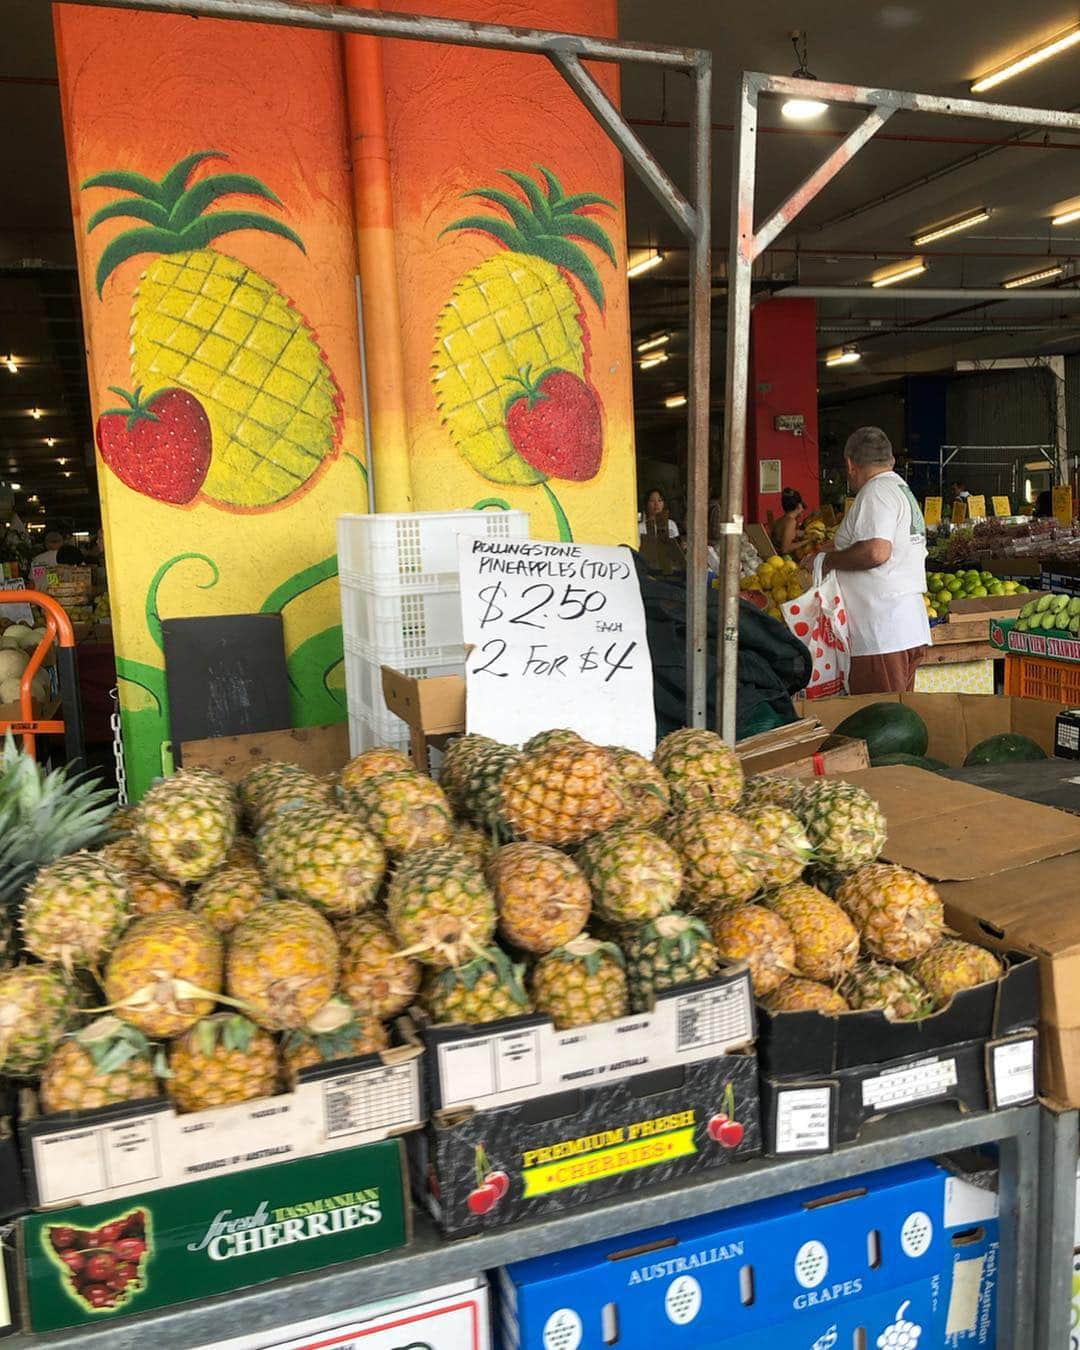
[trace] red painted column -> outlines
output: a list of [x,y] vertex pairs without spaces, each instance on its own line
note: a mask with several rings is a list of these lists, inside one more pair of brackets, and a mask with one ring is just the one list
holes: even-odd
[[[762,462],[779,460],[781,486],[797,488],[810,508],[819,505],[819,463],[817,393],[817,346],[815,302],[808,299],[768,299],[757,304],[752,311],[747,476],[747,520],[765,524],[770,510],[775,518],[781,511],[779,492],[762,492]],[[800,415],[806,420],[802,434],[775,429],[777,416]]]

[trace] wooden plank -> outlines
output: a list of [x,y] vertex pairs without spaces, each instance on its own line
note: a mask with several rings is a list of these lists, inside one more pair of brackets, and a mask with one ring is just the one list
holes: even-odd
[[336,773],[349,759],[348,724],[339,723],[322,726],[271,731],[182,742],[181,749],[184,766],[214,769],[232,781],[238,781],[252,766],[271,761],[282,761],[296,764],[320,776]]
[[955,664],[1002,658],[1002,653],[993,647],[986,641],[974,641],[970,642],[956,642],[929,648],[922,664],[929,666]]
[[981,619],[973,622],[938,624],[931,629],[932,645],[937,646],[986,640],[988,621]]

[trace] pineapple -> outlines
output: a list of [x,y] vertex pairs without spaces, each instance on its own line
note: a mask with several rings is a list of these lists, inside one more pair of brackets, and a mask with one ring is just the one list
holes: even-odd
[[97,851],[101,860],[129,875],[146,873],[147,869],[146,857],[136,836],[132,833],[107,844]]
[[727,910],[715,911],[709,916],[709,925],[717,951],[729,959],[745,960],[750,970],[752,984],[755,995],[760,998],[772,993],[791,976],[796,973],[796,941],[791,929],[780,915],[760,905],[751,904]]
[[876,861],[885,846],[886,838],[885,820],[877,804],[864,789],[842,781],[818,778],[803,789],[798,804],[798,812],[806,828],[817,859],[827,867],[842,871],[851,869]]
[[258,853],[255,839],[249,835],[237,834],[226,858],[223,869],[236,867],[255,868],[258,864]]
[[582,746],[587,744],[584,738],[574,731],[567,729],[553,729],[539,732],[523,743],[522,752],[527,755],[536,753],[549,748],[572,746]]
[[677,985],[705,979],[715,974],[719,963],[719,953],[703,920],[677,911],[670,911],[635,930],[625,943],[626,968],[631,1012],[646,1012],[652,1008],[655,995]]
[[274,898],[274,891],[262,873],[253,865],[237,863],[226,866],[203,882],[196,891],[191,903],[191,910],[205,918],[220,935],[227,935],[265,900]]
[[175,883],[159,877],[148,871],[127,873],[127,882],[133,916],[140,917],[155,913],[163,913],[187,908],[188,896],[184,889]]
[[670,790],[664,776],[656,766],[643,756],[629,749],[614,746],[607,748],[615,768],[626,787],[626,823],[641,829],[651,827],[668,814],[671,806]]
[[343,999],[334,996],[304,1027],[288,1032],[282,1042],[282,1061],[288,1087],[295,1090],[299,1074],[304,1069],[344,1059],[357,1058],[379,1052],[390,1044],[386,1030],[378,1019],[370,1016],[361,1016]]
[[428,848],[413,851],[400,860],[391,879],[386,902],[390,927],[407,952],[426,964],[438,966],[459,966],[491,943],[496,924],[495,900],[480,868],[451,848]]
[[10,1077],[36,1076],[48,1059],[53,1048],[69,1029],[79,1008],[79,994],[58,968],[42,965],[20,965],[0,973],[0,1072]]
[[511,945],[531,953],[543,953],[562,945],[578,935],[585,927],[590,915],[590,891],[588,883],[576,864],[559,850],[540,844],[516,843],[504,846],[493,855],[487,866],[486,875],[495,897],[500,936]]
[[491,837],[503,842],[510,837],[511,831],[503,815],[502,786],[504,776],[513,767],[521,763],[523,758],[518,750],[481,737],[466,736],[455,742],[448,750],[440,770],[440,782],[445,784],[448,798],[458,811]]
[[469,815],[467,796],[473,770],[472,766],[478,758],[496,749],[506,751],[510,757],[519,758],[519,753],[511,747],[502,746],[491,738],[475,734],[467,734],[450,740],[443,753],[439,768],[439,781],[455,812],[460,815]]
[[888,1020],[919,1020],[934,1011],[932,999],[916,978],[894,966],[870,960],[858,965],[844,983],[843,992],[850,1007],[857,1010],[880,1009]]
[[802,788],[798,779],[776,774],[760,774],[746,779],[742,795],[737,808],[740,814],[746,814],[765,806],[774,806],[797,814]]
[[858,932],[841,907],[815,888],[798,882],[780,889],[768,897],[765,903],[786,922],[795,941],[796,957],[795,964],[800,972],[811,980],[837,981],[853,968],[858,958],[860,948]]
[[832,1015],[849,1010],[849,1006],[843,996],[834,989],[825,984],[805,978],[792,978],[787,980],[763,1001],[765,1007],[772,1013],[811,1011]]
[[347,807],[361,824],[377,838],[389,854],[396,857],[418,848],[438,847],[449,843],[453,833],[453,821],[449,803],[443,790],[429,778],[411,771],[385,775],[362,782],[347,795]]
[[200,1019],[169,1047],[166,1089],[178,1111],[189,1112],[236,1104],[274,1095],[278,1088],[279,1065],[276,1046],[272,1036],[245,1017],[231,1013],[220,1013]]
[[673,805],[677,810],[702,804],[729,809],[738,803],[743,791],[744,779],[743,770],[736,754],[716,733],[703,729],[688,728],[671,733],[660,742],[654,756],[654,763],[667,779]]
[[345,792],[372,778],[379,777],[383,775],[411,771],[414,767],[409,755],[402,751],[388,747],[376,747],[364,751],[349,761],[341,771],[339,778],[339,786]]
[[719,808],[700,807],[673,818],[666,824],[664,834],[682,861],[687,896],[692,908],[699,909],[745,903],[760,889],[762,874],[761,850],[753,831],[747,823],[733,813]]
[[628,991],[624,956],[617,946],[582,935],[565,945],[543,956],[532,969],[530,985],[536,1011],[549,1015],[558,1031],[620,1017],[628,1011]]
[[591,888],[594,907],[600,917],[615,924],[641,924],[673,909],[678,903],[683,884],[682,864],[674,848],[649,830],[623,827],[596,836],[577,851],[576,858]]
[[534,1011],[523,984],[524,966],[513,964],[507,954],[497,947],[493,946],[460,967],[441,970],[430,970],[424,979],[421,1001],[433,1022],[479,1024],[516,1016]]
[[944,925],[944,911],[941,899],[934,886],[916,873],[899,866],[869,863],[847,877],[838,888],[835,899],[844,908],[860,931],[864,947],[872,955],[891,962],[906,962],[916,959],[930,949],[941,937]]
[[47,1114],[70,1111],[82,1111],[159,1096],[159,1089],[148,1042],[143,1035],[114,1017],[105,1015],[58,1043],[43,1069],[39,1088],[42,1110]]
[[270,1030],[289,1030],[305,1025],[335,992],[340,964],[338,942],[331,924],[314,908],[296,900],[275,900],[266,902],[240,922],[231,934],[226,965],[226,990],[258,1024]]
[[130,258],[159,254],[141,274],[134,295],[130,335],[134,383],[149,388],[178,387],[197,397],[210,421],[214,454],[202,490],[204,496],[225,507],[252,509],[274,506],[296,495],[339,451],[342,425],[342,396],[315,333],[274,283],[239,260],[207,246],[222,233],[261,230],[304,248],[300,237],[282,221],[253,211],[208,210],[221,197],[250,196],[280,204],[271,189],[247,175],[229,172],[190,181],[197,166],[205,160],[226,158],[217,150],[192,153],[171,168],[157,183],[123,171],[103,173],[85,180],[81,190],[108,188],[130,193],[90,215],[88,233],[107,220],[127,214],[147,224],[117,234],[102,252],[95,276],[99,296],[109,276]]
[[343,811],[301,807],[276,815],[259,834],[258,847],[266,873],[277,892],[312,904],[333,917],[344,917],[370,907],[374,902],[385,874],[386,854],[376,837]]
[[752,809],[739,811],[742,816],[752,828],[759,842],[762,858],[762,882],[767,889],[774,889],[798,880],[802,875],[812,855],[812,848],[805,829],[798,817],[786,809],[776,806],[763,805]]
[[494,851],[494,847],[491,837],[475,826],[464,822],[459,822],[454,827],[450,845],[479,866],[486,867]]
[[479,188],[467,193],[500,208],[507,216],[470,215],[451,222],[443,231],[484,231],[502,246],[463,275],[437,319],[433,378],[439,412],[459,453],[481,475],[494,482],[523,486],[543,481],[545,475],[521,458],[506,432],[505,411],[516,382],[530,372],[563,371],[588,380],[588,350],[575,282],[584,287],[600,310],[604,308],[603,287],[593,262],[575,240],[582,239],[601,249],[614,266],[616,255],[607,234],[594,218],[579,213],[611,202],[587,192],[567,196],[552,171],[541,167],[546,192],[523,173],[503,171],[524,193],[525,201],[497,188]]
[[626,809],[610,755],[601,748],[584,744],[556,746],[526,756],[506,770],[502,779],[502,815],[516,834],[534,842],[555,845],[574,845],[618,823]]
[[1001,961],[990,951],[954,937],[944,937],[910,965],[910,974],[924,987],[936,1008],[944,1007],[957,992],[1000,979],[1003,969]]
[[235,796],[227,780],[203,770],[182,770],[152,787],[141,801],[138,818],[138,836],[150,869],[159,875],[182,884],[200,882],[223,865],[234,841],[237,819]]
[[75,966],[96,969],[118,939],[130,916],[131,899],[125,874],[103,861],[100,855],[80,852],[43,867],[26,893],[21,918],[23,940],[28,950],[41,960],[61,964],[69,973]]
[[109,1006],[125,1021],[151,1038],[177,1037],[212,1011],[222,986],[222,940],[206,920],[188,910],[147,916],[132,922],[112,952],[105,971],[103,985]]
[[399,945],[385,919],[377,914],[365,913],[343,921],[336,928],[341,951],[340,989],[346,1000],[362,1014],[381,1020],[392,1018],[409,1006],[420,985],[420,965],[399,952]]
[[294,764],[285,762],[271,761],[256,766],[246,773],[239,783],[239,794],[244,813],[252,829],[257,832],[278,812],[302,806],[331,807],[335,800],[332,785]]

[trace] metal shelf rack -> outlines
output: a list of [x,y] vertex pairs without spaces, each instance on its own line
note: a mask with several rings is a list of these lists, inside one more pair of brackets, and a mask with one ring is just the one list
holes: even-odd
[[1076,1223],[1078,1146],[1080,1142],[1080,1111],[1047,1106],[1041,1109],[1040,1132],[1038,1257],[1035,1338],[1036,1350],[1067,1350],[1071,1344],[1072,1274]]
[[973,1147],[997,1145],[1001,1162],[1002,1270],[1013,1275],[1000,1286],[999,1344],[1005,1350],[1044,1344],[1035,1340],[1035,1267],[1038,1233],[1037,1195],[1040,1169],[1040,1107],[1030,1106],[960,1118],[952,1108],[930,1108],[912,1116],[889,1118],[868,1129],[860,1142],[830,1154],[788,1161],[758,1160],[669,1187],[653,1187],[616,1201],[580,1206],[558,1218],[509,1226],[479,1237],[450,1242],[441,1238],[426,1216],[417,1215],[413,1242],[402,1250],[197,1303],[181,1304],[154,1314],[113,1323],[94,1330],[80,1328],[44,1335],[19,1334],[4,1341],[4,1350],[45,1350],[53,1347],[119,1350],[192,1350],[243,1333],[268,1332],[294,1321],[348,1310],[377,1299],[457,1280],[507,1263],[638,1230],[664,1220],[681,1219],[725,1209],[904,1162]]

